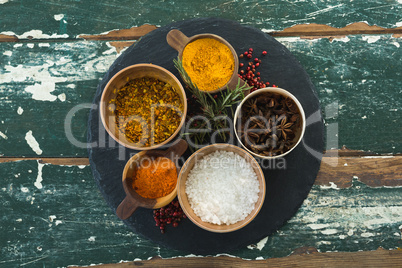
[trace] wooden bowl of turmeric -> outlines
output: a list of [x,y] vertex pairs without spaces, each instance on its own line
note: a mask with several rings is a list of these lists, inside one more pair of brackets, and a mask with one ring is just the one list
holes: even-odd
[[119,218],[124,220],[128,218],[134,213],[137,208],[141,207],[151,209],[160,208],[170,203],[177,195],[177,180],[179,172],[178,161],[180,157],[187,149],[188,145],[186,141],[179,139],[170,148],[165,151],[157,150],[141,151],[129,159],[124,168],[122,176],[122,183],[126,196],[115,211]]
[[[173,29],[168,33],[166,38],[169,45],[178,51],[178,56],[183,68],[191,80],[192,84],[196,85],[199,90],[210,93],[216,93],[227,88],[232,89],[236,88],[239,82],[238,73],[238,68],[239,62],[236,52],[229,42],[217,35],[211,34],[200,34],[188,37],[177,29]],[[182,76],[183,80],[188,84],[189,81]]]

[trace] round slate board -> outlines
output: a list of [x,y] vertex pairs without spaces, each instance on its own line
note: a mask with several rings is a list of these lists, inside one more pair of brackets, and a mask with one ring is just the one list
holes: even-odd
[[[206,231],[198,227],[189,220],[182,221],[177,229],[169,225],[165,234],[161,234],[159,228],[155,226],[151,210],[140,208],[130,218],[124,222],[137,233],[159,244],[194,254],[210,254],[225,253],[257,242],[275,231],[294,215],[310,191],[319,170],[324,145],[323,134],[324,130],[319,102],[314,87],[305,71],[293,55],[282,45],[269,35],[250,27],[246,27],[232,21],[213,18],[203,18],[178,22],[155,30],[145,36],[137,43],[126,50],[112,65],[98,86],[89,118],[88,145],[89,158],[95,181],[107,203],[114,211],[125,196],[121,180],[121,175],[126,162],[136,151],[130,150],[118,145],[112,138],[108,136],[100,121],[98,107],[102,92],[109,79],[120,70],[130,65],[141,63],[154,63],[167,69],[179,78],[178,71],[174,68],[173,59],[177,57],[177,52],[166,43],[166,35],[172,29],[177,28],[188,36],[203,33],[212,33],[222,36],[231,44],[239,55],[250,47],[254,48],[256,55],[264,50],[269,51],[258,70],[262,73],[262,80],[270,82],[288,90],[298,98],[306,112],[307,126],[303,142],[282,161],[263,162],[267,190],[264,205],[255,219],[245,227],[235,232],[220,234]],[[184,155],[186,159],[190,154],[189,149]]]

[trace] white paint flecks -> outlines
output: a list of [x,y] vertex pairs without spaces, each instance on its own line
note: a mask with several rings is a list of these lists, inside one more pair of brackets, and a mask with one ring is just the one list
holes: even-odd
[[68,84],[67,87],[72,89],[76,88],[76,85],[74,84]]
[[87,165],[78,165],[79,170],[80,169],[84,169]]
[[109,42],[106,43],[106,44],[109,48],[109,50],[107,50],[102,53],[103,55],[107,55],[115,53],[117,53],[117,51],[115,47],[111,46]]
[[34,48],[34,44],[32,43],[30,43],[26,45],[28,46],[26,47],[30,48]]
[[332,182],[329,182],[330,185],[329,186],[325,185],[320,185],[320,188],[323,189],[333,189],[340,190],[340,188],[338,188],[336,184]]
[[24,111],[22,107],[18,107],[17,111],[18,115],[22,115],[23,111]]
[[2,138],[7,140],[8,139],[8,135],[7,137],[5,133],[4,135],[4,133],[0,131],[0,137],[2,137]]
[[336,229],[328,229],[321,231],[321,233],[326,235],[330,235],[338,233],[338,230]]
[[88,241],[94,242],[96,238],[96,236],[92,236],[88,238]]
[[66,100],[66,96],[65,93],[61,93],[63,94],[59,94],[57,97],[60,101],[64,102]]
[[308,17],[310,17],[315,16],[319,14],[325,13],[333,9],[343,6],[345,4],[339,4],[334,6],[330,6],[327,8],[321,9],[314,12],[312,12],[305,15]]
[[350,41],[350,38],[346,36],[345,37],[339,38],[334,38],[332,41],[332,42],[337,41],[338,42],[342,42],[346,43]]
[[349,235],[347,236],[352,236],[354,234],[354,230],[352,229],[350,229],[347,234]]
[[54,19],[57,21],[59,21],[64,18],[64,14],[56,14],[55,16],[54,14]]
[[42,175],[42,171],[43,167],[45,164],[39,163],[39,160],[38,163],[38,173],[37,178],[34,184],[35,187],[42,190],[43,186],[41,182],[43,181]]
[[29,189],[26,187],[21,187],[21,191],[25,193],[29,192]]
[[395,41],[396,42],[391,43],[398,48],[400,47],[400,44],[399,43]]
[[[396,25],[396,27],[401,27],[402,25],[402,20],[401,22],[397,22]],[[400,1],[401,1],[402,0],[400,0]]]
[[57,98],[57,96],[51,94],[55,89],[55,83],[53,82],[44,82],[40,83],[36,83],[33,85],[25,87],[25,91],[33,94],[32,97],[33,99],[43,101],[55,101]]
[[52,222],[57,218],[55,215],[50,215],[49,217],[49,221]]
[[361,236],[366,238],[375,236],[375,234],[367,232],[363,233],[362,232]]
[[39,43],[38,46],[41,47],[50,47],[50,44],[48,43]]
[[260,250],[261,251],[264,247],[266,244],[268,240],[268,237],[266,237],[264,238],[260,241],[257,243],[256,248]]
[[329,224],[308,224],[307,226],[314,230],[322,229],[326,228],[330,226]]
[[8,0],[0,0],[0,4],[4,4],[8,2]]
[[343,240],[344,239],[347,237],[344,235],[339,235],[339,239]]
[[[16,35],[19,39],[46,39],[53,38],[51,39],[58,38],[68,38],[68,34],[63,34],[61,35],[57,34],[47,35],[49,34],[44,34],[42,30],[31,30],[27,32],[26,32],[21,35]],[[14,32],[12,35],[15,35]]]
[[56,220],[55,223],[56,226],[63,223],[61,220]]
[[367,119],[367,116],[365,115],[361,118],[363,119]]
[[37,155],[41,155],[42,153],[42,151],[39,146],[39,143],[38,143],[33,135],[31,130],[30,130],[26,133],[25,137],[25,141],[26,139],[27,143],[31,148]]
[[22,219],[20,218],[15,221],[17,222],[22,222]]
[[380,39],[381,39],[381,36],[362,36],[362,40],[367,41],[369,43],[374,43]]
[[8,56],[10,56],[8,57],[12,56],[12,51],[6,51],[2,53],[4,54],[2,55]]
[[17,48],[24,46],[22,45],[24,44],[19,43],[16,44],[12,47]]

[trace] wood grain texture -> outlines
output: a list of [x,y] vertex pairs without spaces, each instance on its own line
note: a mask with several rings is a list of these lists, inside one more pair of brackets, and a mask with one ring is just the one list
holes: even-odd
[[[69,42],[31,43],[0,43],[0,61],[6,63],[0,66],[0,111],[3,116],[0,120],[0,130],[6,138],[0,135],[0,155],[7,157],[38,157],[25,140],[26,133],[31,130],[42,151],[41,157],[86,157],[86,129],[88,110],[98,83],[113,62],[119,55],[113,45],[103,41],[92,42],[82,41]],[[393,126],[402,119],[401,100],[397,95],[402,85],[401,77],[402,63],[399,59],[402,53],[400,40],[387,35],[371,37],[356,35],[341,41],[330,41],[326,39],[312,40],[290,37],[281,37],[277,38],[297,57],[310,76],[317,89],[327,127],[327,149],[339,148],[345,145],[352,150],[362,150],[369,154],[382,153],[398,154],[402,152],[402,145],[399,129]],[[71,118],[71,136],[82,145],[78,146],[71,143],[65,130],[65,121],[68,115],[75,115]],[[37,116],[38,111],[44,114],[53,114],[44,121]],[[33,89],[44,95],[33,96]],[[267,78],[270,82],[275,83],[274,78]]]
[[240,267],[244,268],[265,267],[396,267],[400,265],[402,261],[402,250],[387,250],[380,248],[374,251],[349,253],[342,252],[320,253],[314,252],[309,254],[293,255],[281,258],[274,258],[263,260],[247,260],[226,256],[197,258],[197,257],[178,258],[170,259],[154,258],[144,261],[127,262],[116,264],[106,264],[92,266],[97,268],[128,267],[138,266],[145,267]]
[[339,28],[344,27],[353,22],[365,21],[370,25],[376,25],[387,28],[394,28],[401,19],[402,5],[396,1],[370,1],[360,0],[339,2],[335,0],[323,1],[300,1],[296,2],[284,0],[258,1],[251,0],[237,1],[217,0],[212,2],[205,0],[195,0],[157,1],[110,0],[106,2],[94,0],[78,1],[74,0],[32,1],[25,0],[17,1],[10,1],[1,5],[0,14],[2,21],[0,28],[0,33],[10,31],[20,36],[32,30],[39,30],[50,36],[55,34],[65,36],[69,39],[73,39],[83,34],[93,35],[116,29],[124,29],[145,24],[158,25],[166,25],[174,21],[179,21],[187,18],[218,17],[236,20],[244,24],[270,31],[280,31],[296,24],[305,23],[323,24]]
[[[52,266],[87,265],[105,263],[117,263],[121,261],[144,260],[157,256],[167,259],[183,256],[190,257],[191,252],[183,252],[162,247],[137,235],[134,231],[126,227],[106,204],[95,185],[89,166],[53,165],[31,160],[0,163],[0,214],[2,218],[0,246],[0,267],[12,267],[29,264],[37,267]],[[292,253],[319,251],[323,253],[331,251],[354,252],[376,250],[379,246],[388,249],[397,249],[401,247],[402,205],[402,187],[369,187],[355,178],[351,187],[342,189],[333,185],[314,185],[306,200],[292,219],[272,235],[247,247],[231,252],[220,252],[250,260],[286,257]],[[151,210],[148,216],[152,218]]]
[[91,35],[79,35],[79,38],[82,38],[86,40],[136,40],[148,33],[156,29],[157,27],[153,25],[146,24],[138,27],[133,27],[129,29],[114,30],[109,32],[105,34]]
[[[315,184],[325,186],[331,186],[331,183],[335,185],[339,188],[344,188],[351,187],[353,179],[356,178],[360,181],[371,187],[389,186],[388,187],[402,186],[402,156],[377,156],[355,157],[348,156],[346,157],[336,157],[326,156],[325,153]],[[5,163],[9,162],[34,160],[44,164],[75,166],[86,166],[90,164],[88,158],[33,158],[35,157],[25,158],[18,157],[10,158],[0,157],[0,163]]]
[[339,28],[326,25],[313,23],[309,24],[299,24],[283,29],[285,30],[274,32],[270,32],[269,34],[275,37],[284,36],[300,36],[304,38],[314,36],[314,37],[325,36],[343,36],[361,34],[402,34],[402,27],[388,28],[381,27],[376,25],[369,25],[365,22],[356,22],[348,25],[344,27]]

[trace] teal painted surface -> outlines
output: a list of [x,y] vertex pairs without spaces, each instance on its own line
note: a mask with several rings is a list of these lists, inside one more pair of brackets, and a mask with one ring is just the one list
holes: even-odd
[[[0,155],[9,156],[38,156],[25,139],[26,134],[30,131],[38,143],[43,156],[76,156],[83,157],[87,156],[85,145],[75,146],[86,141],[87,107],[91,103],[98,83],[118,55],[115,49],[105,42],[91,42],[78,41],[74,42],[13,44],[9,43],[0,43],[0,122]],[[278,38],[300,61],[316,86],[326,122],[327,132],[327,148],[340,148],[344,145],[351,149],[370,151],[381,153],[402,153],[401,126],[397,123],[402,121],[402,101],[400,97],[402,85],[402,47],[402,41],[388,35],[372,36],[367,41],[365,36],[358,36],[331,42],[327,39],[309,40],[294,38]],[[65,131],[65,121],[71,123],[71,131]],[[275,77],[269,80],[275,84]],[[70,132],[72,139],[65,134]],[[73,117],[69,120],[69,112]]]
[[[123,224],[106,205],[94,183],[89,166],[71,166],[43,165],[34,160],[0,164],[0,216],[1,220],[0,231],[0,267],[14,267],[25,264],[29,267],[64,267],[70,265],[86,265],[102,263],[113,263],[138,259],[144,260],[156,256],[167,258],[182,256],[188,254],[159,246],[151,241],[139,237]],[[402,205],[402,188],[370,188],[355,179],[351,188],[339,189],[335,187],[314,186],[301,208],[287,224],[264,242],[258,243],[261,250],[252,246],[232,252],[221,252],[248,259],[279,257],[287,256],[298,247],[308,246],[316,247],[320,252],[374,250],[381,246],[387,249],[395,249],[401,247]]]
[[[382,1],[366,1],[362,0],[350,1],[322,1],[314,0],[286,1],[282,0],[266,1],[243,0],[233,1],[220,0],[216,1],[190,1],[184,0],[168,1],[164,0],[152,1],[111,0],[107,1],[85,0],[61,0],[43,1],[21,0],[10,0],[0,5],[0,32],[13,32],[18,35],[34,30],[39,30],[48,35],[67,35],[63,38],[75,38],[81,34],[95,34],[116,29],[129,28],[147,23],[155,25],[164,25],[185,19],[201,17],[220,17],[240,21],[244,24],[262,29],[273,30],[280,30],[300,23],[314,23],[325,24],[337,27],[343,27],[353,22],[365,21],[370,24],[390,28],[396,27],[396,23],[402,22],[402,4],[396,0]],[[62,14],[63,18],[56,16]]]

